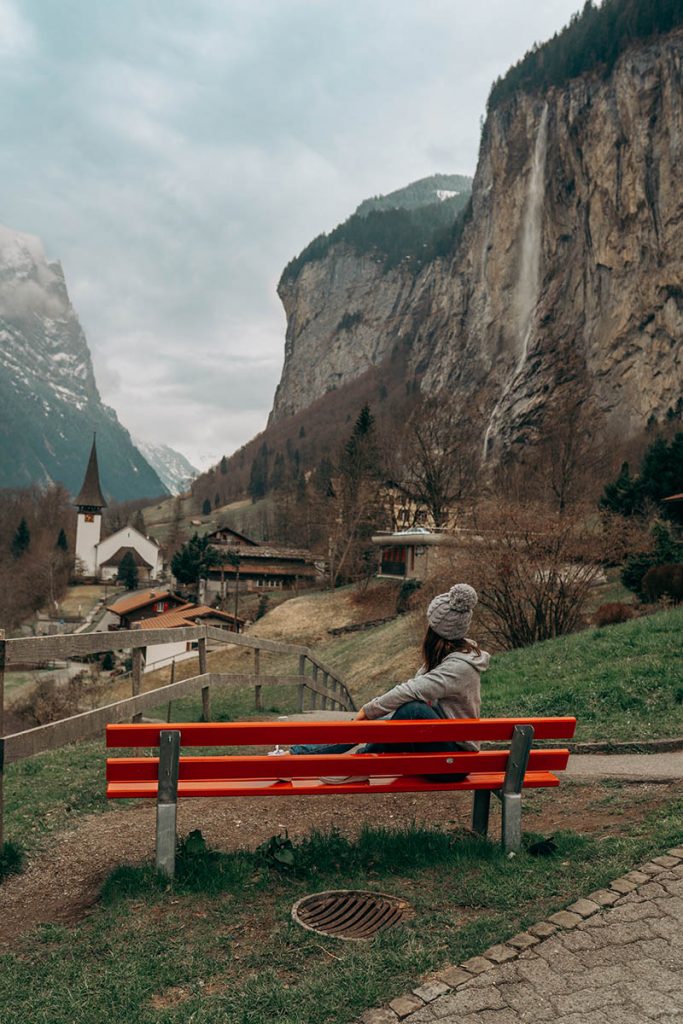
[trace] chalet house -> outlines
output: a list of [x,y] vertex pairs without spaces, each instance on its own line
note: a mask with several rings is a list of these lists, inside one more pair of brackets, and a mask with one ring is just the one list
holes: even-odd
[[[387,521],[395,531],[421,527],[431,530],[437,529],[432,513],[425,504],[416,499],[405,487],[392,481],[387,481],[380,489],[380,497],[386,513]],[[445,522],[441,524],[441,528],[454,526],[455,520],[455,513],[453,509],[449,509]]]
[[382,578],[415,579],[421,580],[425,578],[438,547],[451,542],[451,538],[448,534],[432,532],[420,526],[407,529],[373,535],[371,541],[378,548],[379,562],[377,577]]
[[[152,630],[160,628],[174,628],[189,627],[202,624],[212,626],[234,632],[240,632],[244,625],[243,619],[204,605],[188,604],[154,617],[141,620],[140,625],[141,630]],[[197,647],[197,641],[170,641],[165,643],[152,645],[144,649],[145,665],[145,672],[152,671],[176,661],[182,661],[191,656]],[[213,648],[210,640],[207,648]]]
[[187,605],[185,599],[167,590],[157,589],[134,593],[123,596],[109,605],[108,611],[118,618],[118,624],[109,628],[122,629],[130,629],[135,623],[150,619],[157,619],[159,616]]
[[[151,592],[122,598],[110,605],[109,611],[119,617],[119,625],[110,628],[119,629],[131,628],[134,624],[142,630],[169,629],[193,626],[203,624],[239,633],[244,625],[244,620],[231,614],[203,605],[195,605],[168,591]],[[144,648],[145,672],[152,671],[176,661],[191,657],[197,646],[197,642],[183,640],[151,645]]]
[[205,600],[209,601],[215,596],[224,597],[227,592],[234,591],[239,584],[240,590],[248,592],[278,589],[293,589],[312,584],[318,575],[311,553],[304,550],[277,548],[263,545],[227,527],[223,527],[207,535],[209,542],[221,557],[220,563],[211,568],[206,583]]

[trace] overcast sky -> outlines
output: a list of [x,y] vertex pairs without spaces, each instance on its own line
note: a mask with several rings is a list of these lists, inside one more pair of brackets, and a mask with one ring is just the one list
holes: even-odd
[[550,37],[581,5],[580,0],[227,0],[0,0],[0,223],[41,236],[50,257],[62,260],[70,294],[88,337],[100,391],[132,434],[177,448],[202,468],[231,452],[264,427],[282,365],[285,321],[275,290],[283,266],[317,234],[344,220],[364,197],[387,192],[436,171],[474,174],[481,121],[490,84],[534,43]]

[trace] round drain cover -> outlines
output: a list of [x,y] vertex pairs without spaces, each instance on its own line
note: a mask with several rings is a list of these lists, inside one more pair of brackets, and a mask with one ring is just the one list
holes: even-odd
[[359,940],[370,939],[380,932],[399,925],[411,915],[412,909],[406,901],[390,895],[354,890],[337,890],[312,894],[301,899],[292,908],[292,918],[305,928],[314,932],[349,940]]

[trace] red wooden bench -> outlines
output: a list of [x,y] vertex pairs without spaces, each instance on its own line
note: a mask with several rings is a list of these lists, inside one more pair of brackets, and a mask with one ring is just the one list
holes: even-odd
[[[106,774],[108,798],[148,798],[157,800],[157,869],[173,876],[175,863],[177,799],[181,797],[306,796],[447,791],[474,791],[472,826],[477,833],[487,834],[491,792],[496,794],[502,802],[502,842],[506,852],[520,849],[522,789],[559,786],[555,772],[565,769],[570,752],[565,749],[531,749],[533,739],[568,739],[574,735],[575,717],[460,720],[268,722],[240,723],[121,724],[107,725],[106,742],[108,749],[159,748],[159,756],[108,758]],[[179,749],[289,745],[307,743],[389,743],[462,742],[466,740],[491,741],[507,744],[506,749],[486,749],[478,752],[357,754],[278,756],[240,754],[181,757]],[[333,785],[321,783],[321,776],[369,775],[369,781]],[[424,776],[468,773],[464,781],[436,782]]]

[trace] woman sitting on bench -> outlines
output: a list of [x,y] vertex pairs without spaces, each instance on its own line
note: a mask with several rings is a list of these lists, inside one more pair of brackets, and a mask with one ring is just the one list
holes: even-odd
[[[427,628],[422,647],[424,662],[415,676],[364,704],[356,716],[358,720],[390,718],[396,720],[474,718],[480,717],[480,673],[488,668],[490,655],[480,649],[476,642],[466,637],[478,597],[473,587],[460,583],[433,599],[427,610]],[[436,743],[388,744],[371,743],[354,747],[343,744],[315,745],[292,745],[291,754],[333,753],[442,752],[479,749],[477,743]],[[367,776],[326,777],[323,781],[333,785],[366,780]],[[452,775],[430,776],[434,781],[456,782],[466,776]]]

